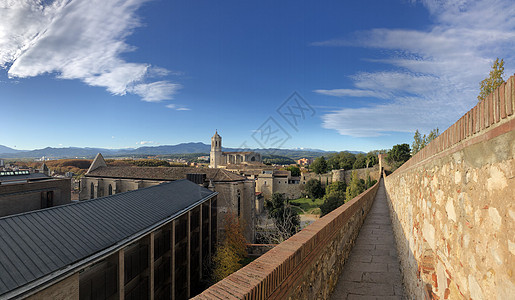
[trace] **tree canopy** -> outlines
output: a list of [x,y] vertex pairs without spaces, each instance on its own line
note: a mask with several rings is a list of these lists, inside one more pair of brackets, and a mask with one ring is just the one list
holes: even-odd
[[483,100],[498,87],[504,82],[503,76],[504,74],[504,60],[501,58],[500,62],[498,57],[494,62],[492,66],[492,70],[490,71],[489,76],[480,82],[480,92],[477,98],[479,102]]
[[438,128],[431,130],[431,132],[426,136],[425,134],[421,135],[417,128],[414,137],[414,141],[412,144],[412,150],[411,154],[414,155],[427,145],[439,135],[439,129]]
[[410,151],[411,153],[410,147],[408,144],[404,143],[405,144],[400,144],[394,145],[392,149],[388,152],[386,157],[386,161],[391,165],[392,169],[395,169],[402,165],[405,162],[411,158]]
[[312,200],[323,197],[324,193],[321,183],[319,180],[313,178],[308,180],[304,186],[304,191],[308,197],[310,197]]
[[288,166],[290,167],[286,167],[285,169],[291,172],[291,176],[301,176],[301,171],[299,167],[297,166]]
[[324,156],[323,156],[316,158],[314,162],[310,165],[310,168],[317,174],[322,174],[327,172],[328,170],[328,166],[326,160]]
[[327,214],[342,205],[345,201],[346,183],[339,181],[337,181],[332,183],[326,187],[326,194],[324,197],[324,203],[320,207],[321,212],[322,216]]

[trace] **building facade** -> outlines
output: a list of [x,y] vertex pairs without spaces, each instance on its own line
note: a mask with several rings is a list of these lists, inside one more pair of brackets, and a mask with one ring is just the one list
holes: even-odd
[[59,179],[50,177],[42,173],[31,173],[28,171],[0,171],[0,217],[51,207],[67,204],[71,203],[71,184],[70,179]]
[[237,174],[221,169],[185,167],[130,167],[108,166],[100,153],[99,153],[85,175],[81,178],[79,199],[84,200],[107,196],[148,187],[167,182],[188,178],[200,185],[219,193],[217,207],[219,216],[217,226],[220,233],[224,230],[224,219],[227,214],[233,214],[245,221],[245,237],[250,242],[254,242],[256,210],[255,182]]
[[211,139],[210,164],[210,168],[218,168],[226,166],[230,164],[260,163],[262,162],[260,153],[248,151],[244,152],[222,152],[222,138],[216,131],[214,135]]
[[0,227],[5,229],[0,246],[0,299],[24,298],[31,299],[187,299],[202,291],[203,265],[209,260],[217,241],[216,221],[217,217],[217,193],[186,180],[179,180],[143,189],[14,216],[0,218]]

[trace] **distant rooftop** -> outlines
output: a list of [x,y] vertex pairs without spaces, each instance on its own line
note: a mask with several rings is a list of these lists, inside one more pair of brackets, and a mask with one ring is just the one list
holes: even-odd
[[73,271],[88,263],[102,253],[118,249],[149,231],[152,227],[168,220],[174,219],[193,207],[218,194],[186,180],[175,181],[137,190],[61,206],[0,218],[0,299],[7,294],[36,281],[41,284],[46,281]]
[[23,170],[25,171],[0,171],[0,183],[4,182],[13,181],[24,181],[29,180],[44,179],[48,179],[52,178],[42,173],[31,173],[28,171]]
[[187,174],[206,174],[206,179],[216,182],[229,181],[237,181],[246,180],[246,178],[231,172],[222,169],[210,168],[178,167],[143,167],[121,166],[102,166],[86,173],[86,176],[91,177],[104,177],[115,178],[138,179],[165,181],[169,181],[185,179]]

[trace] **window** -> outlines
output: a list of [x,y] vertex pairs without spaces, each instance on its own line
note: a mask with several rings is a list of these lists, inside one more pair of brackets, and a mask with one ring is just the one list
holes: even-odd
[[52,207],[53,205],[53,191],[44,191],[42,192],[41,193],[41,199],[40,197],[41,208],[45,208]]
[[94,185],[95,184],[91,183],[90,188],[90,199],[93,199],[94,197]]
[[108,299],[113,296],[116,295],[118,287],[118,280],[117,276],[118,272],[118,267],[113,258],[108,261],[105,260],[97,264],[96,264],[80,273],[79,294],[79,298],[87,300],[92,299]]
[[111,184],[109,184],[108,189],[108,195],[112,195],[113,193],[113,189]]
[[124,265],[125,279],[125,285],[145,270],[148,266],[148,247],[146,244],[142,244],[136,243],[126,249],[125,256]]

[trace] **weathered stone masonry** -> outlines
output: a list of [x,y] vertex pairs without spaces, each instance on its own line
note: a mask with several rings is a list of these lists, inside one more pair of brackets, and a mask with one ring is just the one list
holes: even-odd
[[387,177],[385,181],[406,289],[411,298],[422,299],[426,297],[438,299],[508,299],[515,294],[515,225],[515,209],[513,202],[515,195],[515,118],[513,114],[515,106],[515,85],[513,76],[497,90],[468,112],[436,139],[395,172]]

